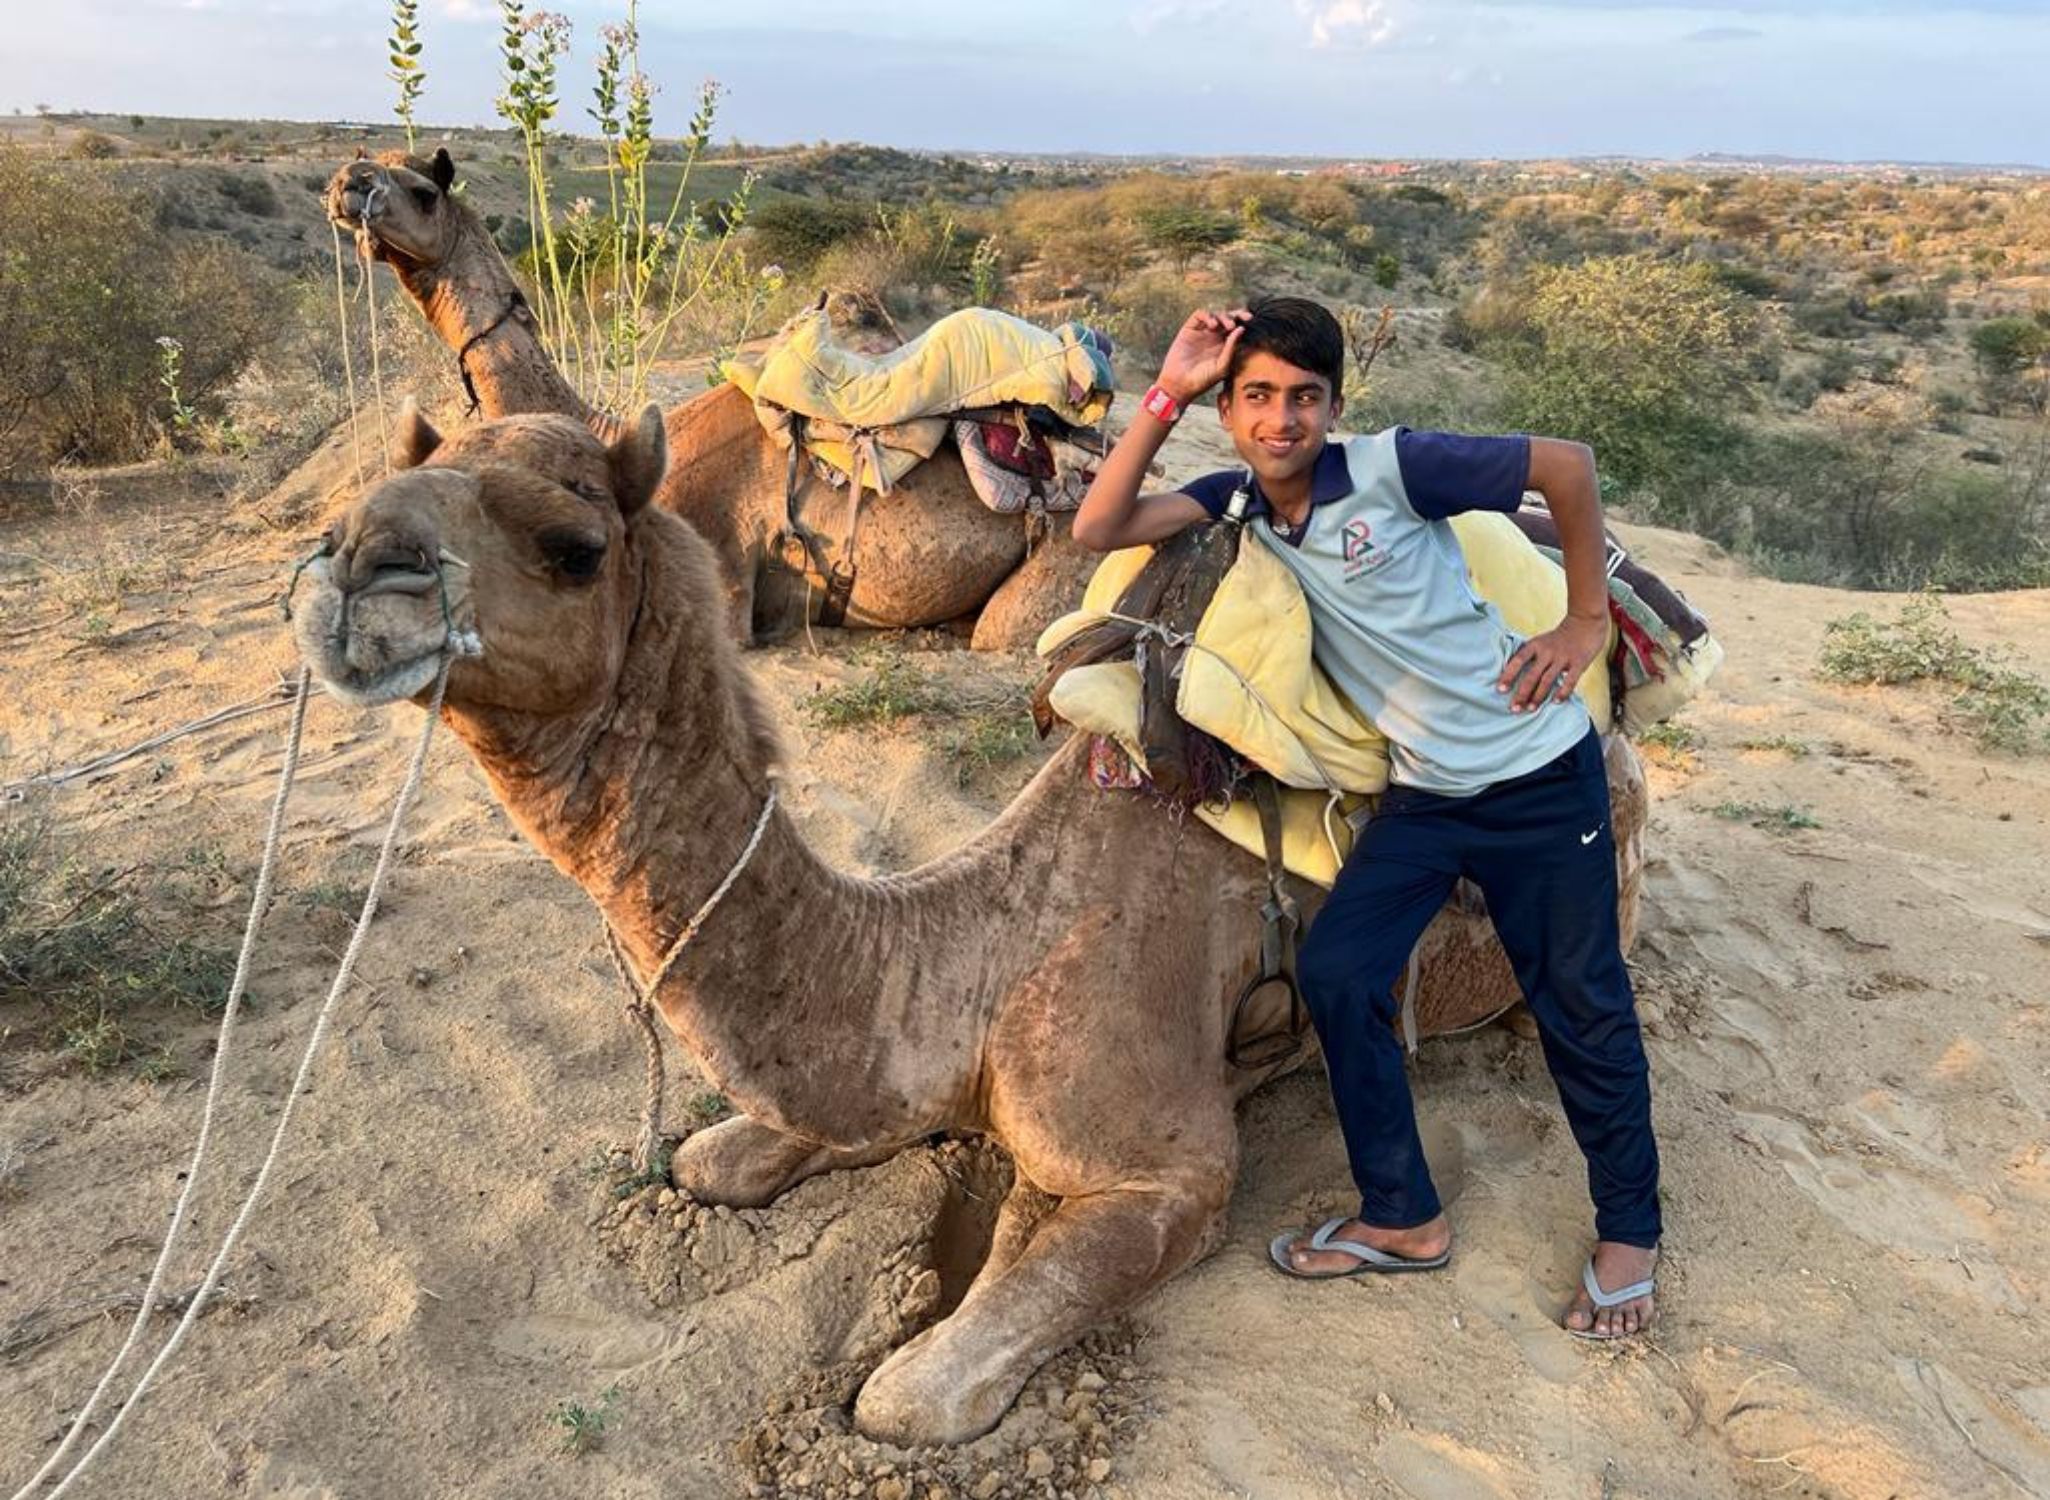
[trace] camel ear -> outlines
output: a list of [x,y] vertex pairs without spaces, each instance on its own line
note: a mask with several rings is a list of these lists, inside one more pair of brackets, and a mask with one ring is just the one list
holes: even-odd
[[391,462],[395,469],[403,470],[418,467],[440,447],[442,436],[420,411],[414,398],[409,396],[403,401],[392,442]]
[[448,191],[455,179],[455,166],[446,148],[438,148],[431,162],[430,176],[438,188],[444,193]]
[[613,492],[623,514],[631,516],[648,503],[661,483],[668,463],[666,432],[662,409],[651,403],[644,407],[638,418],[608,449],[608,460]]

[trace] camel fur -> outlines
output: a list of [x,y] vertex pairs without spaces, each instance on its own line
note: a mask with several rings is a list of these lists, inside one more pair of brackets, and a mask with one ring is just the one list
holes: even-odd
[[[406,293],[468,374],[482,418],[542,412],[573,416],[609,439],[617,424],[591,408],[561,377],[509,267],[479,217],[451,191],[456,167],[443,149],[430,160],[393,152],[348,163],[333,175],[325,197],[329,216],[393,271]],[[994,514],[974,493],[950,441],[885,495],[864,500],[847,625],[883,628],[969,624],[976,649],[1022,649],[1079,597],[1094,557],[1071,540],[1068,516],[1049,517],[1049,534],[1028,550],[1024,518]],[[655,503],[688,519],[717,552],[726,575],[730,626],[742,641],[775,638],[815,617],[824,598],[786,570],[774,543],[785,522],[786,456],[765,433],[742,392],[724,385],[673,409],[666,417],[671,476]],[[845,554],[846,498],[807,472],[799,514],[836,559]],[[879,304],[864,307],[857,298],[830,306],[851,347],[880,353],[899,342]]]
[[[854,1415],[864,1433],[900,1444],[961,1443],[991,1428],[1044,1359],[1219,1245],[1239,1157],[1234,1103],[1315,1045],[1259,1074],[1226,1064],[1230,1002],[1258,965],[1262,868],[1206,829],[1169,818],[1143,796],[1094,789],[1081,736],[1064,745],[1000,817],[954,853],[901,875],[860,879],[824,865],[779,804],[757,849],[657,996],[664,1021],[740,1115],[686,1138],[673,1157],[675,1185],[711,1204],[762,1206],[811,1174],[875,1163],[936,1132],[985,1133],[1015,1158],[1017,1186],[1001,1208],[988,1258],[958,1307],[889,1356],[863,1385]],[[662,505],[665,422],[652,405],[609,446],[573,419],[530,415],[478,424],[444,440],[409,408],[396,447],[411,467],[372,487],[341,512],[300,588],[295,626],[302,653],[331,691],[360,703],[421,699],[451,643],[442,590],[457,628],[475,628],[483,653],[451,666],[443,714],[523,834],[598,903],[640,972],[653,973],[680,926],[727,873],[763,815],[779,756],[776,734],[740,661],[714,548]],[[1486,918],[1447,908],[1420,943],[1420,1029],[1437,1034],[1476,1022],[1514,996]],[[1613,818],[1624,867],[1625,926],[1634,925],[1644,799],[1626,748]],[[1251,1029],[1273,1034],[1283,1005],[1276,994]]]

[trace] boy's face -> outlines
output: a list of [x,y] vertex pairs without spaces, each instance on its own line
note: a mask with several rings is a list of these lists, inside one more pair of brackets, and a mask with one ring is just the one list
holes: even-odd
[[1329,381],[1264,351],[1245,356],[1238,373],[1218,402],[1219,417],[1240,456],[1265,489],[1291,481],[1310,470],[1342,408],[1342,400],[1333,397]]

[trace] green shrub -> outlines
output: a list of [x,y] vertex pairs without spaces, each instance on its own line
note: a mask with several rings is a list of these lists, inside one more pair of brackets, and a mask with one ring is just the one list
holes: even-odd
[[1178,267],[1184,268],[1197,256],[1231,243],[1241,235],[1241,224],[1231,215],[1212,211],[1194,205],[1171,203],[1141,210],[1135,218],[1148,246],[1171,258]]
[[1788,295],[1789,285],[1784,278],[1751,266],[1735,263],[1714,263],[1712,270],[1717,282],[1729,290],[1761,300],[1781,299]]
[[269,218],[279,217],[283,210],[274,185],[268,177],[259,173],[246,173],[224,170],[216,176],[216,184],[222,196],[240,212],[256,217]]
[[1857,588],[1977,590],[2050,584],[2050,541],[2045,538],[2045,499],[2026,474],[2013,479],[1930,461],[1913,442],[1913,433],[1846,425],[1836,432],[1788,432],[1749,436],[1698,456],[1690,480],[1662,491],[1652,514],[1659,522],[1694,530],[1752,559],[1762,570],[1785,579]]
[[1941,289],[1929,288],[1920,291],[1888,293],[1873,299],[1865,305],[1865,319],[1889,330],[1920,339],[1941,331],[1949,310],[1947,297]]
[[199,413],[216,415],[225,389],[271,339],[280,283],[263,265],[220,239],[183,235],[160,227],[147,201],[103,181],[34,162],[16,148],[0,153],[0,365],[0,472],[66,458],[95,463],[131,460],[147,451],[161,413],[158,337],[176,338],[183,351],[181,394]]
[[943,687],[905,657],[879,648],[858,653],[855,659],[862,669],[860,675],[844,683],[818,691],[802,701],[801,712],[816,729],[827,730],[893,723],[901,719],[941,710],[952,704]]
[[2050,329],[2031,319],[2001,316],[1978,324],[1969,335],[1969,344],[1980,374],[1982,390],[1990,407],[1996,411],[2026,392],[2027,378],[2050,356]]
[[101,1073],[149,1053],[151,1031],[176,1012],[215,1013],[224,1000],[233,966],[233,950],[213,937],[188,930],[180,919],[196,905],[210,902],[228,878],[219,856],[197,850],[169,869],[141,863],[120,867],[97,867],[59,833],[44,803],[33,802],[0,809],[0,1002],[31,1006],[44,1041],[90,1073]]
[[1927,595],[1910,603],[1894,621],[1880,621],[1862,612],[1828,623],[1820,663],[1821,674],[1836,681],[1884,685],[1928,681],[1956,689],[1952,704],[1982,746],[2020,753],[2050,748],[2050,684],[2014,667],[2005,651],[1972,647],[1956,634],[1940,596]]
[[1106,302],[1108,327],[1125,351],[1142,364],[1158,363],[1189,314],[1200,307],[1233,306],[1239,299],[1231,287],[1192,287],[1184,275],[1165,267],[1154,267],[1128,278]]
[[795,272],[809,269],[829,248],[875,229],[876,219],[872,205],[842,200],[783,198],[759,204],[750,217],[750,250],[758,264],[777,263]]
[[80,133],[70,144],[67,154],[74,159],[85,160],[107,160],[120,156],[119,147],[113,139],[100,132],[88,130]]

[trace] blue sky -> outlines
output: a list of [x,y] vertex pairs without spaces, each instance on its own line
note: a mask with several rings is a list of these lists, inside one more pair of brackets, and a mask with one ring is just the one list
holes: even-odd
[[[1891,159],[2044,162],[2050,150],[2050,0],[1381,0],[1043,0],[996,6],[917,0],[859,6],[811,0],[720,7],[697,0],[647,0],[640,13],[647,70],[660,86],[658,124],[679,129],[706,75],[727,87],[719,133],[765,143],[825,138],[931,148],[1386,156],[1686,155],[1706,151]],[[0,109],[51,106],[190,115],[382,118],[391,110],[383,44],[389,13],[379,0],[6,0],[8,42],[0,57]],[[490,123],[497,86],[496,0],[420,0],[429,80],[420,115],[431,122]],[[555,1],[574,20],[576,43],[564,73],[579,128],[596,30],[624,7]]]

